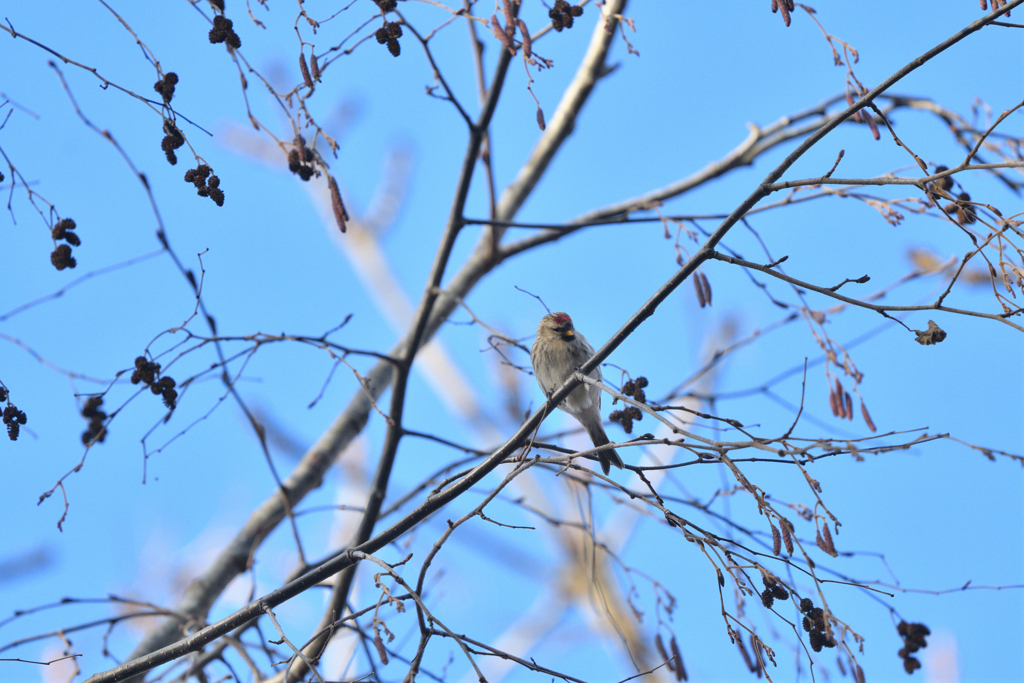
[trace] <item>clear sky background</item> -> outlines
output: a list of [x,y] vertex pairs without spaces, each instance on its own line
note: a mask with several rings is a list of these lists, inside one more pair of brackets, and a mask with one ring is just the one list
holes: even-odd
[[[65,598],[100,599],[111,594],[170,605],[275,486],[257,441],[214,374],[190,386],[169,424],[159,400],[120,381],[107,396],[105,410],[121,409],[106,440],[66,482],[67,520],[61,491],[38,506],[39,496],[82,459],[80,395],[101,391],[147,347],[161,354],[169,375],[184,379],[217,362],[212,348],[163,332],[189,321],[196,304],[189,288],[166,253],[97,273],[159,250],[151,202],[111,143],[82,124],[43,48],[3,35],[0,49],[0,147],[33,189],[78,223],[77,270],[55,272],[47,227],[2,165],[0,221],[0,377],[29,420],[18,442],[1,441],[0,617]],[[432,82],[429,64],[408,35],[397,60],[372,39],[332,65],[309,106],[341,148],[329,161],[353,216],[369,224],[384,215],[386,178],[403,178],[400,209],[375,233],[337,234],[319,182],[304,183],[288,172],[277,148],[248,124],[237,71],[222,47],[208,44],[208,22],[187,2],[110,4],[180,82],[173,106],[213,136],[186,124],[182,129],[220,178],[228,200],[220,209],[181,180],[192,159],[183,147],[173,168],[162,158],[160,117],[143,104],[68,63],[60,66],[85,117],[112,135],[148,180],[173,250],[203,281],[203,297],[223,336],[288,333],[317,336],[353,317],[333,340],[385,352],[404,329],[366,285],[367,254],[376,247],[407,300],[418,300],[450,205],[467,133],[452,105],[423,93]],[[1024,348],[1020,332],[992,320],[937,314],[900,315],[911,329],[924,329],[932,318],[949,334],[939,346],[920,347],[903,328],[867,310],[831,316],[827,333],[847,348],[864,378],[859,390],[880,432],[947,434],[957,438],[855,459],[843,455],[808,466],[843,525],[835,544],[858,555],[824,563],[847,576],[906,588],[883,602],[862,589],[831,586],[830,603],[865,640],[860,659],[870,681],[904,680],[895,626],[901,619],[928,624],[933,634],[914,681],[1017,681],[1024,679],[1024,477],[1019,460],[986,457],[965,444],[1024,455]],[[748,122],[764,126],[843,92],[846,69],[835,65],[820,29],[800,10],[789,28],[762,3],[632,3],[634,56],[618,40],[609,59],[618,69],[600,83],[554,163],[517,219],[552,224],[676,181],[726,154],[746,137]],[[714,350],[762,331],[757,341],[728,356],[714,374],[715,411],[773,437],[793,422],[805,357],[811,363],[798,437],[868,437],[864,421],[832,418],[820,349],[803,320],[765,330],[786,317],[739,268],[713,262],[703,268],[714,290],[713,306],[701,309],[688,282],[608,360],[651,381],[647,394],[657,400],[696,371]],[[439,559],[431,602],[458,632],[495,639],[520,618],[554,628],[520,654],[589,681],[620,680],[636,672],[613,636],[597,639],[586,608],[555,609],[558,595],[538,594],[536,576],[560,566],[559,532],[509,501],[496,501],[493,517],[537,532],[468,524]],[[590,341],[600,346],[677,269],[675,239],[654,223],[594,228],[508,262],[485,279],[466,303],[480,319],[529,345],[543,310],[521,287],[571,315]],[[724,244],[757,263],[788,254],[787,274],[826,286],[869,274],[871,283],[843,287],[850,296],[874,293],[909,273],[911,248],[958,259],[972,246],[962,232],[934,217],[914,216],[894,227],[863,202],[833,198],[755,215]],[[661,634],[675,633],[693,681],[737,680],[747,676],[724,630],[714,573],[692,545],[600,496],[594,510],[626,562],[656,574],[680,602]],[[241,366],[240,394],[273,428],[273,462],[283,477],[357,390],[350,372],[310,345],[269,344]],[[413,378],[407,425],[454,441],[496,445],[515,430],[498,357],[487,349],[487,333],[463,311],[438,336],[456,371],[439,384],[421,372]],[[824,27],[860,51],[856,74],[868,88],[981,15],[975,0],[897,2],[815,3]],[[969,38],[901,82],[892,92],[930,98],[980,124],[1018,103],[1024,91],[1022,30],[995,26]],[[18,32],[148,98],[156,77],[129,33],[101,3],[7,3],[1,15]],[[325,486],[302,502],[300,522],[311,559],[344,541],[357,514],[324,511],[329,505],[359,506],[385,429],[375,415]],[[300,81],[292,5],[251,8],[268,28],[256,28],[238,0],[227,0],[246,59],[281,91]],[[845,148],[837,178],[917,172],[885,132],[877,143],[863,127],[835,131],[787,173],[787,180],[822,175]],[[495,120],[492,154],[499,191],[512,180],[540,133],[521,60],[514,60]],[[794,146],[790,144],[661,208],[667,214],[728,214]],[[295,566],[294,540],[283,525],[259,552],[255,574],[238,579],[211,613],[212,622],[277,586]],[[556,66],[534,76],[533,91],[549,118],[590,37],[596,10],[589,5],[577,26],[536,45]],[[953,165],[964,157],[941,122],[924,111],[894,116],[900,137],[929,164]],[[456,20],[431,43],[445,76],[473,114],[478,104],[465,25]],[[0,644],[108,616],[116,609],[101,603],[59,607],[0,624]],[[406,440],[391,490],[398,496],[456,455],[435,443]],[[813,497],[794,468],[751,464],[746,474],[784,503],[813,505]],[[729,474],[710,466],[675,470],[664,486],[673,495],[708,502]],[[359,0],[315,34],[301,26],[319,54],[374,16],[372,2]],[[471,495],[425,525],[412,546],[381,553],[389,562],[426,551],[446,525],[481,500]],[[1018,214],[1022,200],[992,178],[977,174],[959,179],[972,198]],[[252,111],[283,141],[293,138],[286,120],[255,77],[247,73]],[[548,475],[538,475],[537,489],[507,495],[541,495],[562,517],[587,504]],[[934,274],[903,284],[883,300],[909,305],[932,302],[947,281]],[[99,655],[103,626],[70,637],[86,676],[115,664]],[[66,680],[67,669],[0,662],[3,681]],[[990,287],[964,285],[949,297],[950,306],[998,313]],[[281,609],[283,622],[304,635],[324,596],[316,593]],[[779,647],[775,681],[810,680],[803,652]],[[451,680],[467,680],[465,660],[446,642],[427,664]],[[422,33],[440,24],[446,13],[427,3],[405,2],[399,8]],[[712,508],[763,532],[748,496],[735,495]],[[517,415],[542,399],[530,375],[513,372]],[[142,632],[130,622],[116,627],[108,642],[114,657],[125,657]],[[0,653],[0,657],[54,658],[62,646],[52,638]],[[651,584],[634,575],[648,639],[656,632]],[[473,185],[467,215],[485,218],[488,199],[481,181]],[[469,226],[456,244],[453,265],[469,254],[481,229]],[[415,637],[414,621],[390,615],[396,643]],[[534,32],[546,21],[546,9],[528,0],[522,14]],[[336,4],[309,0],[302,6],[319,19],[335,13]],[[771,281],[772,296],[796,304],[792,289]],[[1019,111],[1004,124],[1006,133],[1024,135]],[[871,190],[880,197],[916,196],[916,189]],[[560,413],[546,423],[551,431],[575,425]],[[836,675],[834,650],[815,658]],[[836,302],[809,295],[808,304],[824,311]],[[504,680],[541,679],[515,669]],[[395,663],[381,675],[396,679],[405,669]],[[244,355],[251,346],[239,341],[224,348]],[[366,576],[358,595],[376,595]],[[813,526],[797,529],[813,546]],[[198,318],[187,329],[207,334]]]

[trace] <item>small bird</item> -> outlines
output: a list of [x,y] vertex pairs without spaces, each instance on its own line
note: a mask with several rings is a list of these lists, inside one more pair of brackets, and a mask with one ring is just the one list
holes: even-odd
[[[574,327],[571,317],[562,311],[547,314],[541,319],[531,353],[531,358],[536,380],[548,398],[585,362],[594,355],[594,349]],[[557,407],[573,416],[584,427],[595,447],[610,443],[603,426],[601,414],[601,388],[581,383]],[[608,475],[611,464],[623,469],[623,461],[613,448],[597,452],[603,472]],[[588,376],[599,381],[602,377],[600,367],[595,367]]]

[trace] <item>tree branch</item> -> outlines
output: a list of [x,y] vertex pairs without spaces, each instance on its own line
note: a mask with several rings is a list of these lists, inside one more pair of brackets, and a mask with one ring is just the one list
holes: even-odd
[[857,307],[878,312],[889,319],[887,312],[898,312],[934,310],[957,314],[990,319],[1004,323],[1024,333],[1024,327],[1008,320],[1002,314],[993,314],[954,308],[944,306],[937,302],[931,304],[912,306],[894,306],[873,304],[849,297],[840,294],[832,288],[821,287],[789,276],[774,270],[769,267],[724,254],[714,250],[709,258],[759,271],[801,288],[816,292],[829,297]]

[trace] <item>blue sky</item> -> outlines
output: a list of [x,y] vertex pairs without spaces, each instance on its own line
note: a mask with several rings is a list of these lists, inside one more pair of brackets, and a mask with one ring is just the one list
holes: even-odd
[[[81,123],[42,49],[7,36],[0,43],[1,80],[2,150],[35,190],[78,223],[77,270],[54,271],[46,226],[4,167],[1,264],[6,275],[0,303],[0,377],[29,421],[19,441],[3,443],[2,560],[37,554],[44,567],[3,582],[0,615],[72,597],[125,596],[169,605],[275,486],[256,439],[215,377],[192,384],[169,424],[158,399],[121,381],[107,395],[105,410],[120,409],[107,439],[65,483],[70,510],[61,532],[62,492],[37,506],[38,497],[82,458],[79,395],[101,390],[149,344],[179,382],[217,362],[211,349],[177,331],[196,309],[191,291],[166,254],[89,278],[58,297],[9,316],[19,306],[62,290],[83,275],[159,250],[151,202],[111,144]],[[328,160],[353,216],[366,219],[396,154],[410,165],[403,200],[393,222],[377,235],[338,234],[314,187],[288,173],[278,149],[248,124],[237,71],[222,47],[209,45],[205,20],[185,2],[160,7],[112,6],[180,82],[173,105],[209,133],[184,125],[191,142],[221,178],[228,201],[220,209],[181,181],[192,157],[183,148],[173,168],[160,153],[161,121],[149,108],[70,64],[60,66],[84,115],[115,138],[149,182],[171,245],[188,268],[204,273],[203,298],[222,335],[321,334],[353,316],[332,339],[361,349],[387,350],[401,334],[359,272],[377,252],[408,301],[418,300],[450,205],[467,135],[451,104],[423,94],[432,81],[429,65],[408,35],[397,60],[373,40],[333,64],[308,105],[341,146]],[[860,660],[871,681],[903,680],[895,622],[924,621],[933,631],[921,680],[1010,681],[1023,677],[1024,481],[1020,464],[942,439],[909,449],[809,464],[842,528],[836,546],[863,554],[823,563],[857,579],[896,583],[908,590],[881,604],[864,590],[832,585],[829,605],[866,639]],[[764,126],[843,91],[844,78],[818,28],[800,11],[788,30],[765,3],[630,4],[637,58],[618,41],[610,59],[618,68],[601,83],[518,220],[555,223],[676,181],[727,153],[744,139],[748,122]],[[714,573],[693,545],[603,493],[590,501],[546,472],[495,502],[488,516],[535,532],[468,523],[438,559],[429,597],[440,618],[480,639],[510,637],[513,622],[554,623],[521,654],[585,680],[620,680],[636,672],[615,637],[603,633],[583,602],[565,610],[537,582],[564,567],[562,533],[513,501],[518,495],[569,519],[589,506],[627,565],[657,576],[680,602],[661,634],[675,633],[693,681],[735,680],[745,675],[725,632]],[[864,378],[859,390],[881,432],[915,430],[1024,455],[1021,333],[996,321],[934,313],[900,315],[913,330],[933,319],[950,335],[941,345],[920,347],[904,329],[868,310],[829,315],[828,334],[848,349]],[[677,269],[675,239],[654,223],[596,227],[507,262],[485,279],[465,302],[479,318],[528,345],[544,310],[521,287],[570,314],[595,347],[603,342]],[[971,246],[962,233],[933,217],[913,216],[893,227],[863,202],[836,197],[755,215],[724,244],[753,262],[768,262],[758,237],[792,277],[828,286],[869,273],[871,282],[841,290],[865,297],[908,273],[910,248],[959,259]],[[736,266],[709,263],[714,305],[701,309],[687,282],[608,361],[651,380],[648,396],[659,398],[694,372],[714,349],[758,332],[787,316]],[[782,326],[725,358],[714,375],[715,411],[771,436],[785,431],[801,396],[801,371],[756,392],[782,372],[811,362],[798,437],[865,438],[865,423],[831,417],[820,349],[804,321]],[[484,331],[460,311],[437,337],[457,372],[438,385],[423,372],[413,375],[407,425],[462,443],[493,446],[516,429],[501,389],[502,372]],[[272,450],[275,468],[285,474],[358,388],[350,371],[318,349],[282,342],[261,347],[242,370],[238,391],[294,445]],[[817,16],[827,29],[860,50],[856,75],[870,87],[980,15],[976,1],[943,0],[923,9],[910,3],[819,3]],[[901,82],[894,92],[930,98],[966,117],[982,101],[996,114],[1017,104],[1024,86],[1019,29],[993,27],[968,39]],[[7,6],[3,17],[18,31],[146,97],[156,77],[129,33],[98,3]],[[386,425],[375,415],[323,488],[304,500],[299,523],[310,558],[344,541],[357,514],[323,511],[320,506],[359,506]],[[861,127],[834,131],[787,173],[786,180],[821,175],[845,149],[837,177],[876,176],[913,164],[885,133],[877,143]],[[248,61],[276,85],[299,83],[293,8],[252,8],[268,28],[253,26],[239,3],[227,0]],[[511,181],[539,135],[521,61],[514,61],[491,131],[498,190]],[[745,168],[665,204],[665,214],[727,214],[794,146],[784,145]],[[210,614],[215,620],[277,586],[295,566],[295,543],[284,526],[259,551],[255,574],[238,579]],[[577,26],[537,43],[556,67],[534,75],[533,90],[549,118],[588,40],[596,11],[589,5]],[[963,157],[942,123],[923,111],[893,116],[902,139],[929,164],[952,164]],[[431,43],[447,78],[471,113],[478,108],[465,26],[455,21]],[[109,615],[103,604],[66,606],[0,624],[0,643]],[[392,490],[398,496],[457,454],[425,440],[405,440]],[[752,463],[745,471],[781,505],[814,505],[807,484],[794,468]],[[706,502],[730,479],[719,465],[676,469],[663,484],[665,494]],[[383,559],[422,558],[446,524],[479,503],[484,489],[427,523],[407,547],[387,549]],[[362,0],[305,38],[321,53],[374,14],[372,3]],[[980,173],[960,180],[975,199],[1017,214],[1021,198]],[[896,287],[883,301],[911,305],[932,302],[946,282],[933,274]],[[288,122],[248,73],[252,112],[283,141],[292,137]],[[323,602],[317,593],[280,609],[282,621],[301,641]],[[102,628],[72,637],[86,675],[114,665],[99,654]],[[623,587],[634,580],[649,645],[658,613],[650,582],[618,570]],[[748,497],[717,499],[714,511],[766,532]],[[990,288],[962,286],[949,297],[951,306],[998,312]],[[450,643],[438,643],[428,666],[463,681],[466,662]],[[804,655],[780,645],[775,680],[810,680]],[[62,669],[1,662],[4,681],[61,680]],[[428,31],[444,20],[442,9],[410,1],[399,8],[414,25]],[[542,400],[531,376],[513,372],[520,411]],[[61,647],[51,638],[1,655],[50,659]],[[130,623],[112,631],[111,650],[123,658],[140,636]],[[455,247],[449,276],[472,249],[482,228],[466,227]],[[746,606],[762,629],[793,639],[778,617],[767,618],[755,599]],[[481,179],[472,186],[467,216],[486,217],[487,199]],[[396,645],[415,636],[413,621],[389,614]],[[533,31],[544,23],[547,11],[528,2],[522,14]],[[759,275],[778,299],[796,303],[792,289]],[[677,511],[723,535],[726,530],[682,504]],[[357,590],[363,603],[376,597],[368,570]],[[480,418],[454,409],[461,386]],[[322,19],[337,8],[309,0],[305,10]],[[905,188],[870,190],[886,198],[916,196]],[[551,432],[575,425],[559,413],[545,425]],[[1006,132],[1021,136],[1020,112],[1006,121]],[[808,304],[823,311],[836,303],[810,294]],[[641,482],[620,472],[615,479],[635,489]],[[249,348],[240,341],[224,343],[229,354]],[[835,652],[819,660],[835,674]],[[813,545],[812,525],[797,529]],[[371,361],[351,357],[361,373]],[[187,329],[208,333],[198,318]],[[381,673],[398,678],[400,663]]]

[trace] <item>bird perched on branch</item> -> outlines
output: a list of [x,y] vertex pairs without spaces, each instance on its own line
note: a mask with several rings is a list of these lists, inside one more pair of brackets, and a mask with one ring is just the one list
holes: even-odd
[[[531,350],[531,359],[537,381],[546,396],[550,397],[581,365],[594,355],[594,349],[575,328],[569,315],[563,312],[555,312],[544,316],[540,322],[535,341]],[[610,443],[603,426],[601,411],[601,388],[581,383],[557,407],[570,414],[584,427],[595,447]],[[623,469],[623,461],[613,448],[597,452],[603,472],[608,475],[611,464]],[[600,367],[595,367],[588,376],[599,381],[602,377]]]

